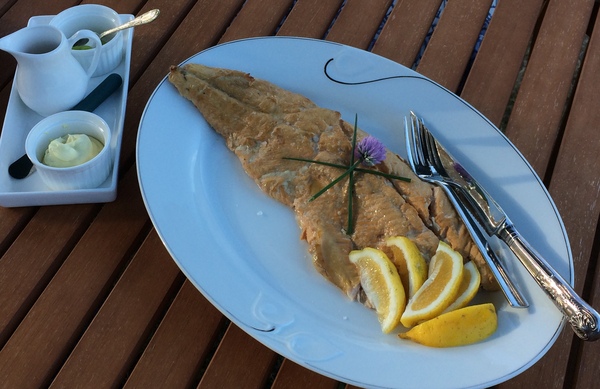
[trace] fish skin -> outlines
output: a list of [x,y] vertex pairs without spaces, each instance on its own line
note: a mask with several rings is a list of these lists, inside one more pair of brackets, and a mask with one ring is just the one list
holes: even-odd
[[[462,222],[441,190],[417,178],[403,159],[388,150],[386,160],[375,168],[390,174],[411,178],[410,183],[368,174],[355,174],[354,231],[351,237],[345,233],[348,215],[347,204],[347,179],[343,180],[313,201],[309,201],[310,197],[341,174],[341,170],[312,163],[287,160],[283,157],[297,157],[347,165],[351,154],[353,126],[343,120],[339,112],[319,107],[307,98],[240,71],[208,67],[200,64],[187,64],[181,67],[172,66],[168,78],[181,95],[193,103],[211,127],[225,139],[227,147],[237,155],[245,171],[266,194],[293,209],[301,231],[300,237],[306,241],[316,269],[351,299],[356,299],[360,291],[360,281],[356,268],[348,259],[350,250],[376,246],[386,251],[384,241],[388,236],[403,235],[413,240],[426,259],[432,258],[440,238],[447,242],[467,260],[474,260],[482,274],[482,285],[488,290],[497,290],[497,284]],[[368,135],[359,129],[358,138]]]

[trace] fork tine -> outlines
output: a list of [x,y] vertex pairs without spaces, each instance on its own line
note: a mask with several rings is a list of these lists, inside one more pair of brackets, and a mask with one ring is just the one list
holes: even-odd
[[419,118],[419,124],[420,130],[426,150],[427,156],[426,160],[430,164],[440,173],[445,174],[445,171],[435,139],[429,130],[425,125],[422,119],[423,118]]
[[416,174],[418,169],[417,153],[417,148],[415,144],[414,135],[414,131],[413,127],[414,127],[412,120],[412,111],[411,114],[411,118],[405,117],[404,119],[405,133],[405,137],[407,153],[407,158],[410,165],[412,169]]
[[426,159],[422,145],[422,140],[418,124],[418,118],[414,112],[410,111],[410,125],[409,129],[410,133],[410,143],[412,155],[413,162],[421,166],[427,165]]

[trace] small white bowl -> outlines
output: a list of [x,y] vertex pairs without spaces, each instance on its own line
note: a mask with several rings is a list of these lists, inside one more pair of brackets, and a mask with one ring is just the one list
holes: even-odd
[[[120,17],[115,11],[108,7],[95,4],[86,4],[72,7],[61,12],[51,19],[50,24],[56,27],[64,33],[67,38],[72,37],[77,31],[84,30],[90,30],[99,34],[122,24]],[[102,40],[111,39],[103,45],[102,45],[100,59],[96,69],[92,75],[95,77],[106,74],[114,69],[121,63],[124,54],[123,33],[124,32],[120,31],[107,36]],[[80,62],[84,69],[88,69],[92,61],[96,48],[85,50],[71,50],[74,57]]]
[[[99,116],[89,112],[81,111],[65,111],[47,117],[34,126],[27,136],[25,144],[26,153],[34,165],[43,182],[51,189],[58,190],[90,189],[97,187],[106,181],[112,168],[111,147],[111,131],[107,123]],[[59,168],[48,166],[42,163],[44,154],[51,141],[68,134],[85,134],[93,137],[102,142],[104,146],[98,155],[85,163],[72,167]]]

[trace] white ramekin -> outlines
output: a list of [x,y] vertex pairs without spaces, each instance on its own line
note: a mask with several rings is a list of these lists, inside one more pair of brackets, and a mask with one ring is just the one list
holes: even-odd
[[[34,126],[27,136],[25,145],[26,153],[34,165],[43,182],[52,190],[94,189],[105,182],[109,175],[112,167],[111,142],[111,131],[107,123],[99,116],[89,112],[79,111],[65,111],[47,117]],[[51,141],[67,134],[84,134],[94,137],[102,142],[104,146],[100,153],[90,160],[77,166],[61,168],[51,167],[42,163],[44,154]]]

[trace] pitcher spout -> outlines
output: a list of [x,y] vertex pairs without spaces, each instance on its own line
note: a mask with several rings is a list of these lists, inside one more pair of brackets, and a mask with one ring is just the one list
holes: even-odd
[[58,48],[63,40],[61,32],[55,28],[48,26],[32,26],[23,28],[4,37],[0,38],[0,49],[9,53],[15,57],[17,61],[24,56],[30,56],[48,53]]

